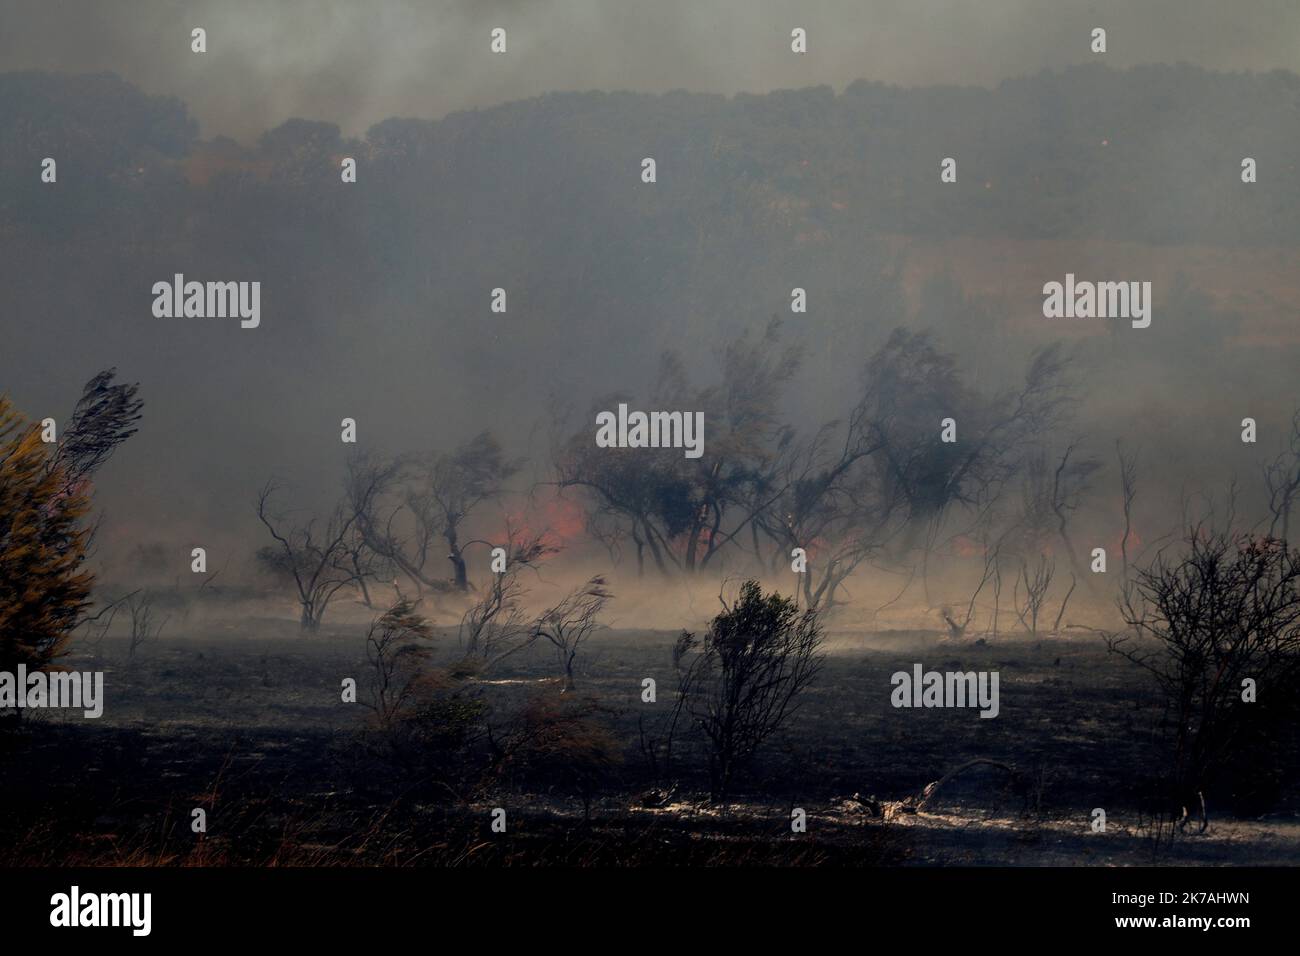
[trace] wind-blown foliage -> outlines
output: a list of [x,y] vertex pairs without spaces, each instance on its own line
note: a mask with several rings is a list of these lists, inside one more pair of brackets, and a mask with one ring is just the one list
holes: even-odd
[[49,667],[65,650],[69,636],[89,606],[93,575],[84,567],[93,530],[85,522],[90,510],[89,479],[121,442],[134,433],[141,405],[134,385],[113,384],[113,369],[92,377],[64,430],[64,439],[52,447],[42,440],[40,426],[25,421],[6,396],[0,396],[0,669],[11,669],[21,663],[32,669]]
[[684,631],[674,649],[681,697],[693,723],[708,741],[711,799],[723,803],[729,795],[736,771],[798,709],[799,697],[820,671],[823,658],[818,652],[823,638],[816,611],[799,609],[793,600],[775,593],[764,595],[757,581],[744,582],[738,599],[715,617],[702,638]]

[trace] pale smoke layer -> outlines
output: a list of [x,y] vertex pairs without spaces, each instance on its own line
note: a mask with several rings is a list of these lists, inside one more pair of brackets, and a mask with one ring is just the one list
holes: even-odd
[[[1084,5],[1048,0],[761,0],[382,0],[282,0],[273,4],[248,0],[138,0],[128,6],[45,0],[0,1],[0,61],[6,68],[118,73],[150,93],[181,97],[202,123],[203,136],[226,134],[247,140],[293,116],[328,119],[353,136],[389,115],[431,118],[558,90],[623,89],[651,92],[679,89],[730,94],[829,84],[839,90],[859,77],[904,85],[994,85],[1002,79],[1097,59],[1087,49],[1091,28],[1108,29],[1107,66],[1186,62],[1217,70],[1300,69],[1300,5],[1288,0],[1143,0],[1100,0]],[[488,54],[489,31],[498,25],[508,30],[508,56]],[[790,30],[797,26],[808,30],[809,54],[790,54]],[[191,54],[188,34],[198,25],[208,33],[208,53]]]

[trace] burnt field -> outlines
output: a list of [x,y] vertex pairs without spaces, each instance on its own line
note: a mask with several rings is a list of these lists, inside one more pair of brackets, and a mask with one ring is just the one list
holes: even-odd
[[[1207,796],[1209,829],[1170,830],[1151,801],[1155,738],[1165,714],[1139,672],[1089,636],[957,643],[930,632],[831,633],[824,666],[791,718],[740,771],[726,807],[711,805],[705,754],[687,727],[679,728],[669,761],[656,746],[674,702],[673,632],[601,631],[579,657],[573,688],[563,693],[553,657],[534,646],[483,676],[457,674],[454,689],[417,735],[394,740],[367,705],[374,675],[356,628],[339,626],[307,637],[282,620],[258,619],[158,640],[128,660],[125,645],[109,638],[62,661],[69,669],[104,670],[106,704],[98,721],[46,711],[3,738],[0,843],[5,865],[490,865],[513,864],[989,865],[1300,864],[1293,754],[1280,754],[1276,766],[1233,769]],[[998,672],[1001,703],[997,719],[981,719],[977,708],[898,709],[890,705],[891,675],[919,663],[934,670]],[[431,643],[430,665],[455,673],[456,635],[439,631]],[[537,734],[536,714],[565,713],[574,708],[567,733]],[[923,788],[977,758],[985,759],[950,778],[918,808]],[[357,680],[358,703],[341,701],[343,679]],[[807,832],[791,833],[792,809],[806,810]],[[644,678],[657,681],[657,702],[642,702]],[[506,833],[490,829],[495,807],[506,810]],[[1095,807],[1106,811],[1106,832],[1090,828]],[[206,832],[193,832],[194,809],[205,811]]]

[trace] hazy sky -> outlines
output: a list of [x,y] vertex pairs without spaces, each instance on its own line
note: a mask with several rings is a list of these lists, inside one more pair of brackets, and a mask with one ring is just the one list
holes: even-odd
[[[164,0],[98,3],[57,0],[0,0],[0,70],[43,69],[70,72],[114,71],[150,93],[176,95],[189,105],[207,137],[222,133],[246,140],[292,116],[335,121],[350,135],[389,115],[437,118],[455,110],[488,106],[553,90],[620,89],[659,92],[677,88],[727,93],[829,84],[839,90],[858,77],[906,85],[993,84],[1004,78],[1100,58],[1110,66],[1183,61],[1219,70],[1300,69],[1300,2],[1293,0],[729,0]],[[1095,25],[1108,29],[1109,50],[1104,59],[1089,52],[1089,33]],[[790,30],[797,25],[809,31],[809,54],[797,57],[789,49]],[[506,28],[510,51],[502,57],[488,52],[490,28]],[[199,25],[208,31],[208,53],[190,53],[190,30]]]

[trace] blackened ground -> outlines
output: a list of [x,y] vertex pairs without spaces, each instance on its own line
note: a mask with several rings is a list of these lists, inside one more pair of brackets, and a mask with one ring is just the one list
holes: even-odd
[[[922,631],[833,636],[824,670],[792,720],[745,772],[727,809],[708,806],[705,753],[688,737],[678,739],[673,765],[656,780],[641,747],[642,730],[653,735],[672,704],[671,633],[622,631],[601,633],[583,655],[574,693],[591,699],[612,760],[595,776],[487,774],[490,740],[477,731],[448,776],[412,770],[378,744],[364,705],[341,702],[341,681],[352,676],[366,699],[370,676],[355,628],[302,637],[280,620],[224,625],[147,646],[129,663],[123,645],[110,639],[65,661],[68,668],[105,670],[106,705],[100,720],[45,712],[0,738],[0,864],[324,865],[739,864],[743,865],[1300,863],[1298,805],[1291,754],[1234,779],[1209,796],[1210,828],[1204,835],[1174,834],[1153,825],[1145,801],[1158,768],[1153,740],[1164,716],[1142,675],[1089,637],[956,644]],[[890,705],[890,675],[918,663],[932,670],[998,671],[1001,713],[983,720],[975,709],[896,709]],[[466,688],[498,732],[530,701],[559,695],[554,659],[540,650],[513,658],[512,667]],[[974,756],[1015,767],[1015,772],[981,765],[958,777],[922,813],[872,814],[868,804],[903,800]],[[437,640],[435,659],[455,658],[454,638]],[[661,806],[646,805],[646,790],[674,788]],[[642,680],[656,679],[658,702],[642,703]],[[790,831],[795,807],[807,813],[807,833]],[[1094,808],[1107,812],[1106,833],[1091,832]],[[492,812],[506,810],[506,833],[491,832]],[[206,834],[191,828],[196,807],[206,812]]]

